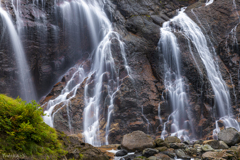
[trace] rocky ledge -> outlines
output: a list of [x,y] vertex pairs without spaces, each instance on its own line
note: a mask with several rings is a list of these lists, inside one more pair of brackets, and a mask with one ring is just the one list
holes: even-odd
[[129,134],[124,135],[119,150],[115,155],[117,157],[121,160],[171,160],[176,158],[183,159],[194,159],[199,160],[197,159],[210,160],[222,160],[227,159],[236,160],[240,158],[240,133],[236,130],[232,128],[228,128],[223,130],[218,133],[218,140],[210,140],[202,141],[204,140],[188,141],[182,141],[176,137],[171,136],[164,139],[158,138],[154,140],[150,136],[146,134],[141,131],[135,131]]

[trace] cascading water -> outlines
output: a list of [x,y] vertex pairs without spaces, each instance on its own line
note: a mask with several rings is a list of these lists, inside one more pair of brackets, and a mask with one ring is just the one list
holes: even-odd
[[20,97],[28,102],[29,102],[36,99],[36,97],[33,83],[32,82],[30,72],[23,47],[21,41],[17,32],[9,16],[6,11],[1,8],[1,4],[0,7],[0,12],[1,20],[3,21],[3,25],[6,29],[8,32],[9,37],[10,35],[11,44],[13,48],[14,53],[16,58],[17,65],[19,73],[18,72],[20,84]]
[[207,0],[206,2],[206,6],[207,6],[213,3],[215,1],[213,0]]
[[[106,15],[97,1],[87,2],[83,0],[78,0],[74,1],[64,1],[59,7],[62,11],[65,23],[65,29],[71,29],[66,31],[68,32],[78,28],[72,28],[72,22],[79,24],[84,23],[76,17],[82,17],[87,16],[85,19],[90,28],[91,42],[95,49],[92,53],[89,59],[91,62],[91,67],[90,71],[85,71],[83,67],[80,66],[62,91],[61,95],[54,99],[49,101],[47,105],[47,111],[44,112],[48,115],[44,117],[45,122],[51,126],[54,126],[54,116],[60,109],[54,112],[54,109],[57,105],[62,104],[68,108],[72,106],[69,105],[71,98],[75,97],[77,89],[86,78],[86,83],[84,91],[85,106],[84,110],[83,119],[84,137],[86,142],[98,146],[104,144],[108,144],[108,138],[111,122],[111,114],[113,113],[114,105],[113,100],[117,91],[118,91],[121,81],[119,77],[119,71],[115,65],[115,61],[113,57],[111,48],[112,42],[117,42],[119,46],[124,66],[128,74],[130,70],[127,64],[125,56],[124,44],[117,33],[112,30],[111,24]],[[107,90],[107,95],[109,103],[107,111],[105,140],[100,139],[99,127],[100,111],[103,107],[103,90]],[[75,74],[79,76],[80,81],[73,83]],[[71,133],[71,118],[68,113],[69,129]],[[77,21],[70,21],[71,15],[74,15]],[[76,40],[80,42],[79,37],[75,36]],[[69,93],[75,93],[69,97]]]
[[184,88],[185,84],[183,79],[181,75],[180,64],[180,50],[178,45],[176,36],[172,32],[171,24],[172,20],[164,23],[162,28],[161,29],[161,38],[159,42],[159,46],[164,56],[165,62],[164,66],[165,70],[165,77],[164,82],[166,89],[168,93],[170,104],[172,107],[173,112],[172,113],[169,117],[167,122],[164,123],[164,126],[161,137],[162,138],[164,139],[167,133],[166,128],[166,126],[170,119],[172,120],[171,129],[171,135],[173,136],[177,136],[180,138],[185,140],[189,140],[188,134],[186,130],[189,128],[184,128],[185,126],[183,125],[188,119],[185,111],[188,105],[187,102],[187,95]]
[[[214,107],[217,111],[215,118],[220,118],[223,122],[226,128],[231,127],[235,128],[239,131],[239,125],[237,121],[233,117],[231,109],[231,101],[229,91],[227,85],[223,79],[217,62],[215,61],[216,53],[212,46],[209,49],[207,40],[205,36],[202,32],[200,27],[183,12],[182,10],[179,14],[168,22],[164,23],[161,33],[160,46],[164,55],[166,63],[166,68],[169,69],[165,71],[165,86],[169,93],[171,102],[174,109],[181,108],[183,113],[178,114],[179,110],[175,110],[169,117],[171,116],[173,120],[173,124],[175,125],[176,131],[178,131],[178,125],[174,124],[175,119],[177,119],[180,115],[185,118],[184,107],[174,107],[180,105],[178,103],[182,101],[180,94],[182,92],[185,98],[184,90],[182,88],[183,84],[182,79],[180,75],[179,64],[179,51],[174,33],[180,33],[192,42],[198,53],[205,67],[209,81],[213,89],[215,102]],[[214,134],[220,131],[218,127],[214,130]],[[162,138],[166,131],[164,130],[162,136]],[[191,51],[191,48],[188,49]],[[174,80],[174,83],[171,82]],[[180,99],[177,98],[180,97]]]

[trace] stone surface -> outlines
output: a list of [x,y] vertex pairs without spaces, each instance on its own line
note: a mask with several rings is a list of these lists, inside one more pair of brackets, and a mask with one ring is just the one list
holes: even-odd
[[166,151],[167,149],[167,147],[156,147],[158,148],[154,148],[156,149],[160,152]]
[[168,143],[181,143],[181,140],[179,138],[172,136],[168,136],[170,137],[167,137],[164,141]]
[[155,157],[160,159],[161,160],[171,160],[171,158],[167,155],[161,153],[157,153],[159,154],[154,155]]
[[65,157],[67,159],[74,159],[91,160],[95,159],[100,160],[109,160],[109,157],[98,149],[89,144],[82,142],[84,141],[79,140],[79,138],[75,136],[68,136],[63,133],[59,132],[57,132],[59,139],[63,144],[65,150],[68,152]]
[[159,152],[157,149],[147,148],[143,150],[142,154],[144,157],[148,157],[147,158],[156,154]]
[[153,148],[154,146],[154,140],[148,135],[141,131],[135,131],[131,133],[123,136],[123,141],[122,139],[121,147],[127,149],[129,151],[142,151],[146,148]]
[[178,158],[184,158],[182,159],[191,158],[189,156],[185,154],[185,153],[182,149],[178,149],[176,150],[175,151],[175,152]]
[[126,150],[122,150],[118,151],[115,155],[116,157],[120,157],[124,156],[128,154],[128,151]]
[[226,128],[228,129],[221,130],[218,135],[219,140],[220,140],[226,143],[226,144],[230,146],[234,145],[240,141],[240,134],[236,129],[232,128]]
[[209,145],[214,149],[228,149],[229,148],[227,144],[225,142],[216,140],[207,140],[209,141],[204,141],[203,144],[208,144]]
[[202,145],[201,148],[204,152],[213,151],[214,150],[210,145],[206,144],[204,145]]
[[159,138],[154,141],[156,147],[169,147],[169,144],[164,141],[163,139]]

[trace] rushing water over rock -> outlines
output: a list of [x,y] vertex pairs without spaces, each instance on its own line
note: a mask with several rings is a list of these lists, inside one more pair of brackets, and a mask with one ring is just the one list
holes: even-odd
[[163,131],[161,137],[163,138],[166,136],[167,132],[165,127],[166,123],[170,123],[169,119],[173,120],[172,121],[171,126],[171,135],[174,136],[179,136],[177,137],[182,138],[185,140],[189,140],[188,134],[187,133],[187,129],[189,128],[183,128],[186,126],[182,125],[188,120],[185,109],[187,108],[188,102],[187,98],[187,94],[185,90],[185,84],[181,74],[180,54],[181,54],[177,41],[176,37],[172,31],[171,26],[171,21],[164,23],[162,28],[161,29],[161,38],[159,42],[160,49],[164,56],[165,62],[165,79],[164,81],[166,89],[167,89],[170,103],[173,112],[172,113],[169,117],[167,122],[165,122]]
[[[83,117],[83,133],[86,142],[98,146],[104,144],[108,144],[108,137],[111,121],[111,115],[113,112],[114,104],[113,100],[121,82],[119,75],[119,68],[115,64],[112,54],[112,43],[118,43],[124,67],[128,75],[129,73],[129,68],[125,56],[124,44],[117,33],[112,30],[111,24],[98,2],[94,1],[90,2],[86,2],[82,0],[78,0],[70,2],[66,1],[60,4],[60,9],[63,15],[64,24],[65,28],[65,32],[70,33],[74,37],[75,32],[82,32],[81,24],[88,22],[87,23],[89,27],[91,38],[91,44],[95,49],[91,54],[88,60],[91,62],[90,70],[86,70],[83,66],[77,67],[77,71],[73,75],[71,79],[62,91],[61,95],[54,99],[49,101],[47,105],[47,111],[44,112],[48,115],[44,117],[45,122],[54,127],[54,115],[63,107],[71,108],[70,100],[75,97],[78,88],[84,81],[85,85],[84,90],[84,97],[85,105]],[[104,102],[108,104],[106,122],[105,141],[101,140],[99,127],[100,113],[104,108]],[[69,130],[71,134],[71,117],[68,110]],[[74,83],[75,75],[79,76],[79,81],[75,82]],[[78,42],[83,40],[76,36],[74,40]],[[58,105],[62,105],[59,109],[54,109]],[[80,24],[80,27],[75,26],[74,23]]]
[[[176,38],[174,34],[179,34],[179,33],[191,41],[200,57],[205,67],[209,81],[213,89],[214,95],[214,108],[216,109],[215,114],[215,118],[222,120],[226,128],[233,127],[239,130],[239,124],[234,118],[232,114],[231,107],[231,101],[229,91],[227,86],[225,82],[222,77],[218,64],[215,51],[213,46],[208,47],[208,42],[200,27],[192,20],[182,11],[179,14],[168,22],[166,22],[161,30],[162,36],[160,40],[160,46],[165,57],[166,65],[169,69],[165,71],[165,75],[171,78],[165,78],[165,86],[169,92],[170,98],[173,108],[173,112],[171,116],[172,121],[172,128],[177,128],[170,132],[177,132],[180,130],[177,123],[174,122],[180,117],[186,117],[184,107],[182,106],[186,105],[186,94],[183,88],[184,83],[183,83],[179,68],[180,68],[179,55],[180,53]],[[214,130],[214,134],[220,131],[217,124],[216,128],[218,129]],[[185,122],[180,122],[181,125]],[[182,113],[178,114],[180,110]],[[188,49],[192,52],[191,48]],[[182,94],[182,97],[178,96]],[[163,137],[165,133],[163,133],[162,136]],[[190,54],[193,56],[195,54]],[[167,45],[168,42],[168,47],[166,47]]]
[[[11,19],[6,11],[1,8],[1,4],[0,7],[0,16],[3,23],[3,25],[7,32],[10,37],[11,44],[13,49],[19,73],[20,89],[20,97],[28,102],[29,102],[36,99],[34,87],[31,77],[30,71],[28,65],[22,43],[18,34],[13,24]],[[18,23],[20,26],[20,19],[18,19]],[[18,18],[18,14],[17,17]]]

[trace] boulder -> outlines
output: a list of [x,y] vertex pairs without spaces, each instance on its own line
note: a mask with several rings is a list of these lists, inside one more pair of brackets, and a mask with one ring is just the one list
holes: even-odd
[[159,138],[155,140],[154,143],[156,147],[168,147],[169,149],[169,144],[164,141],[163,139]]
[[185,153],[182,149],[178,149],[176,150],[175,151],[175,152],[178,158],[182,158],[184,159],[191,158],[189,156],[185,154]]
[[159,151],[157,149],[147,148],[148,149],[144,149],[142,155],[145,157],[149,157],[154,155],[158,153]]
[[186,148],[185,150],[186,154],[190,155],[191,156],[195,156],[199,154],[200,153],[198,153],[196,148],[188,147],[190,148]]
[[222,160],[226,159],[231,160],[237,160],[236,155],[237,154],[232,152],[228,153],[227,151],[222,151],[218,152],[206,152],[202,155],[202,159],[205,160]]
[[149,160],[158,160],[157,157],[153,156],[152,156],[147,159]]
[[204,152],[213,151],[214,150],[210,145],[206,144],[202,146],[201,147]]
[[170,146],[170,148],[179,149],[184,149],[188,147],[183,143],[171,143]]
[[167,155],[161,153],[157,153],[159,154],[154,155],[157,159],[164,160],[171,160],[171,158]]
[[124,156],[128,154],[128,151],[123,149],[119,151],[114,155],[117,157],[119,157]]
[[163,152],[162,153],[167,155],[172,158],[175,158],[176,156],[175,151],[174,153],[174,149],[170,148],[165,151]]
[[156,149],[160,152],[166,151],[167,149],[167,147],[156,147],[158,148],[154,148]]
[[154,146],[154,140],[148,135],[141,131],[135,131],[131,133],[123,136],[123,139],[121,144],[122,148],[123,148],[129,151],[142,151],[146,148],[153,148]]
[[240,134],[236,129],[232,128],[226,128],[228,129],[221,130],[218,134],[218,139],[226,143],[227,145],[232,146],[239,142],[240,140]]
[[164,141],[167,143],[181,143],[181,140],[178,138],[174,136],[171,136],[167,137]]
[[214,149],[228,149],[229,148],[227,144],[225,142],[216,140],[207,140],[209,141],[204,141],[203,144],[208,144],[209,145]]

